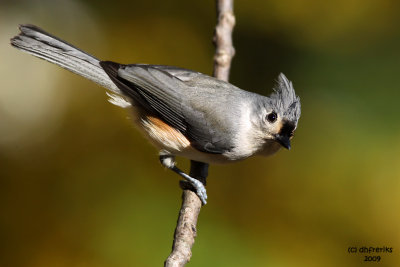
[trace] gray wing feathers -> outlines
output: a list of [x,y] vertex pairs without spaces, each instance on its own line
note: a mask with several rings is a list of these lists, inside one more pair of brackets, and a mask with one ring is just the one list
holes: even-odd
[[[208,76],[199,73],[173,67],[150,65],[121,65],[118,69],[118,77],[111,78],[119,84],[119,88],[126,94],[144,106],[145,109],[149,110],[149,108],[170,125],[182,132],[191,142],[192,146],[201,151],[211,153],[224,153],[232,147],[230,143],[229,128],[220,125],[226,122],[213,119],[221,107],[221,99],[218,101],[209,100],[214,98],[216,90],[220,89],[225,86],[228,91],[224,93],[219,92],[219,96],[226,94],[227,98],[223,98],[222,101],[229,101],[229,94],[231,93],[225,83]],[[113,75],[108,69],[116,64],[112,62],[101,62],[101,64],[109,75]],[[131,84],[127,85],[126,81]],[[234,106],[233,102],[230,106]]]
[[110,102],[120,106],[125,107],[129,105],[120,95],[121,93],[117,86],[112,82],[108,76],[100,66],[99,64],[99,60],[75,47],[45,32],[41,29],[32,25],[21,25],[20,27],[21,33],[13,38],[11,40],[11,45],[25,52],[53,63],[95,82],[108,89],[113,93],[111,96],[112,98]]
[[184,117],[182,111],[182,96],[180,93],[184,86],[184,84],[180,84],[174,77],[153,68],[143,65],[132,65],[120,68],[118,71],[118,76],[130,82],[134,85],[141,95],[158,114],[162,118],[182,132],[186,132],[186,126]]
[[182,91],[186,89],[186,85],[173,76],[154,68],[147,67],[138,65],[140,66],[129,66],[125,68],[119,68],[118,74],[120,77],[133,83],[144,89],[149,93],[159,99],[161,99],[169,105],[175,112],[180,113],[182,100]]

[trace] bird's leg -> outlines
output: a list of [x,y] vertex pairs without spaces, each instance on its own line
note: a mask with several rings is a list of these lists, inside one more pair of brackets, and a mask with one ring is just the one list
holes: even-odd
[[175,157],[168,152],[164,150],[161,150],[159,154],[159,158],[162,165],[173,171],[181,176],[190,183],[190,184],[194,189],[197,195],[200,199],[204,206],[207,202],[207,196],[205,187],[202,182],[190,176],[175,166]]

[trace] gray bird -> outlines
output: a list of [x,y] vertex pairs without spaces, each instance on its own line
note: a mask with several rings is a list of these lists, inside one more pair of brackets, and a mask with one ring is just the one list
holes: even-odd
[[124,108],[130,107],[133,111],[133,122],[138,128],[160,151],[160,160],[163,165],[182,176],[191,183],[204,205],[207,198],[205,187],[199,180],[191,177],[175,166],[175,154],[196,161],[208,163],[227,163],[245,159],[255,155],[269,156],[275,153],[282,147],[290,149],[290,141],[296,129],[301,112],[300,99],[296,95],[292,84],[284,75],[280,73],[274,92],[268,97],[242,90],[231,84],[194,71],[170,66],[137,64],[124,65],[108,61],[102,61],[33,25],[20,25],[20,34],[11,39],[11,46],[53,63],[95,82],[108,89],[109,102]]

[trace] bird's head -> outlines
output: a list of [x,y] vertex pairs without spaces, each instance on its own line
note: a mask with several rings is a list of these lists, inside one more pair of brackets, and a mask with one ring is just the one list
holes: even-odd
[[281,73],[278,77],[277,83],[272,94],[263,102],[261,116],[262,125],[261,125],[264,137],[268,141],[275,141],[285,148],[290,149],[291,146],[290,141],[292,138],[297,127],[298,121],[300,117],[301,111],[300,99],[295,93],[292,83],[287,79],[285,75]]

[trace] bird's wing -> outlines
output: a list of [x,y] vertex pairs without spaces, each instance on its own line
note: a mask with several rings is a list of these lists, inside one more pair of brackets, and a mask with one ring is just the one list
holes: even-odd
[[[147,111],[155,115],[171,126],[178,130],[189,139],[193,147],[203,152],[221,154],[231,149],[232,145],[229,130],[225,127],[221,127],[215,117],[209,102],[207,109],[202,109],[204,102],[208,100],[216,88],[228,87],[228,84],[200,73],[174,67],[151,65],[121,65],[117,63],[106,61],[99,63],[111,79],[123,93],[132,99]],[[195,83],[198,78],[202,79],[203,83]],[[201,86],[204,82],[211,91]],[[210,101],[216,105],[219,103]]]

